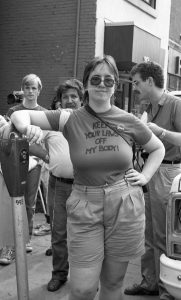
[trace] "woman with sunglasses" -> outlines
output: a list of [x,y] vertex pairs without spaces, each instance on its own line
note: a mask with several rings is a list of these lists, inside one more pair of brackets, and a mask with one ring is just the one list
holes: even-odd
[[[74,169],[74,183],[72,192],[67,201],[67,226],[70,272],[70,300],[93,300],[100,280],[100,291],[99,300],[121,300],[121,288],[129,260],[136,258],[144,253],[144,228],[145,224],[144,205],[144,198],[141,186],[146,184],[158,168],[164,156],[164,147],[157,137],[136,117],[120,109],[112,104],[112,99],[118,83],[119,75],[114,59],[110,56],[95,58],[87,64],[83,76],[85,106],[73,111],[67,110],[41,112],[32,111],[16,112],[12,115],[11,120],[20,132],[24,133],[33,142],[39,142],[42,137],[41,129],[62,131],[68,141],[70,149],[70,154]],[[131,144],[132,140],[141,145],[149,154],[149,157],[141,173],[133,169],[132,160],[133,155]],[[100,118],[120,130],[122,137],[99,119]],[[87,108],[91,108],[99,116],[92,115]]]

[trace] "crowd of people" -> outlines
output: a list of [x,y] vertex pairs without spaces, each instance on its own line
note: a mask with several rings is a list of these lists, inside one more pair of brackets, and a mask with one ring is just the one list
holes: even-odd
[[[31,239],[37,191],[40,181],[42,160],[46,162],[48,172],[47,203],[51,232],[51,245],[48,253],[52,255],[52,277],[47,286],[48,291],[54,292],[64,285],[70,272],[70,291],[69,300],[93,300],[100,285],[99,300],[122,300],[122,287],[129,261],[141,255],[141,270],[143,279],[141,283],[125,289],[124,293],[131,295],[160,295],[161,300],[174,299],[168,293],[159,278],[159,258],[162,253],[166,253],[166,210],[169,197],[169,193],[174,177],[181,172],[181,159],[180,155],[181,139],[181,100],[164,92],[164,81],[163,70],[158,64],[151,62],[140,63],[134,66],[131,71],[133,89],[140,101],[147,99],[150,103],[145,113],[147,118],[144,122],[132,114],[125,111],[114,105],[114,95],[119,83],[119,73],[114,58],[105,54],[103,57],[95,57],[85,67],[82,83],[76,79],[67,80],[59,85],[50,109],[44,109],[37,104],[37,99],[42,87],[40,79],[36,75],[30,74],[23,79],[22,88],[24,95],[22,104],[11,108],[8,113],[9,121],[0,116],[0,136],[8,138],[12,123],[20,133],[26,136],[31,145],[43,145],[40,151],[32,148],[31,153],[38,156],[32,157],[37,163],[28,173],[27,186],[25,194],[25,219],[28,223],[27,246]],[[135,143],[142,151],[144,163],[140,171],[133,167]],[[36,173],[29,182],[29,177],[32,171]],[[143,194],[143,188],[146,184],[148,190]]]

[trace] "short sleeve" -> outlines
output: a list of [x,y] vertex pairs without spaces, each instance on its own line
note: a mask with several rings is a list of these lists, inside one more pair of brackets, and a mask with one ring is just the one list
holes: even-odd
[[152,135],[152,131],[139,119],[135,117],[134,118],[134,130],[133,128],[134,138],[135,142],[140,145],[144,145],[149,142],[149,139],[150,141]]
[[49,122],[52,129],[52,130],[56,131],[60,131],[62,132],[65,125],[69,118],[70,114],[70,112],[63,109],[61,110],[55,110],[45,111],[46,116]]

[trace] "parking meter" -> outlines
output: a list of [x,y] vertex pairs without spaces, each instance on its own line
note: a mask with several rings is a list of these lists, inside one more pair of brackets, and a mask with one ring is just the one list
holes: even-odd
[[11,132],[8,139],[0,139],[0,157],[1,167],[3,175],[7,188],[12,200],[13,206],[13,211],[14,237],[15,243],[16,265],[17,290],[18,292],[18,300],[29,300],[28,283],[28,276],[26,255],[25,246],[24,234],[23,227],[23,217],[24,195],[29,164],[29,145],[26,139],[19,137],[15,132]]
[[25,138],[21,138],[17,136],[18,135],[12,132],[9,139],[5,139],[1,140],[0,149],[1,149],[0,154],[0,158],[2,171],[5,182],[9,193],[11,197],[19,197],[24,195],[27,175],[28,174],[29,158],[29,146],[27,141]]

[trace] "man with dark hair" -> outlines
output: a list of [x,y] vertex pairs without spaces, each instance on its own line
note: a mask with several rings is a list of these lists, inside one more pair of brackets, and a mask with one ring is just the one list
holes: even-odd
[[[83,96],[83,87],[81,82],[77,79],[69,79],[64,82],[65,83],[60,84],[58,88],[57,87],[56,95],[54,98],[50,107],[53,110],[58,108],[59,106],[62,107],[61,103],[70,96],[71,102],[70,100],[70,104],[66,100],[66,108],[68,108],[70,106],[70,108],[74,108],[75,105],[76,107],[74,99],[80,98],[82,102]],[[58,102],[58,106],[57,104]]]
[[[44,138],[46,147],[49,151],[49,172],[48,197],[47,201],[49,209],[50,219],[52,237],[51,242],[52,250],[52,262],[53,266],[52,277],[47,286],[48,291],[54,292],[60,288],[67,280],[69,266],[68,262],[67,239],[67,223],[66,202],[72,190],[73,178],[73,167],[70,158],[68,143],[61,132],[48,131]],[[64,109],[77,109],[82,105],[83,91],[83,85],[78,79],[70,79],[61,84],[58,88],[54,99],[51,105],[51,109],[58,109],[60,105]],[[46,255],[50,255],[51,249],[47,249]]]
[[148,126],[152,131],[163,143],[165,147],[165,156],[160,167],[159,168],[148,183],[148,192],[145,196],[146,216],[146,228],[145,233],[146,253],[142,256],[141,265],[142,280],[140,284],[134,284],[133,287],[125,289],[124,293],[128,295],[160,295],[160,299],[163,300],[174,299],[168,293],[164,287],[163,283],[159,280],[160,264],[159,258],[162,253],[166,253],[166,212],[170,189],[173,181],[174,177],[181,173],[181,100],[178,98],[164,92],[164,78],[162,69],[158,64],[151,62],[146,63],[141,63],[133,67],[131,72],[133,83],[134,92],[138,94],[139,100],[148,99],[150,104],[149,105],[147,111]]

